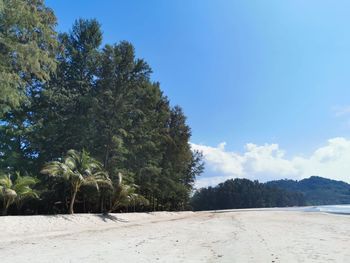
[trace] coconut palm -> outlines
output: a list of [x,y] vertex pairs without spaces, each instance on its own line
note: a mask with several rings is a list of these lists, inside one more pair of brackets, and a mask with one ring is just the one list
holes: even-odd
[[84,150],[80,152],[73,150],[69,150],[65,158],[61,161],[54,161],[47,163],[41,171],[41,173],[56,177],[60,177],[69,182],[72,188],[72,192],[69,209],[69,213],[72,214],[74,213],[74,205],[76,198],[77,193],[82,185],[93,185],[98,191],[100,185],[106,185],[112,187],[112,184],[107,172],[103,170],[102,165],[98,161],[93,158]]
[[6,175],[0,175],[0,196],[3,201],[3,210],[2,214],[5,215],[7,214],[7,211],[11,204],[16,203],[18,209],[20,209],[25,201],[29,198],[38,198],[38,195],[35,190],[32,189],[32,186],[36,184],[39,181],[35,178],[30,176],[21,176],[20,173],[16,172],[14,180],[10,174]]
[[145,197],[141,195],[136,193],[137,186],[134,184],[128,185],[123,183],[122,177],[122,173],[118,173],[118,177],[114,185],[112,206],[109,212],[114,212],[117,208],[122,207],[127,207],[131,205],[147,205],[150,203],[149,202]]

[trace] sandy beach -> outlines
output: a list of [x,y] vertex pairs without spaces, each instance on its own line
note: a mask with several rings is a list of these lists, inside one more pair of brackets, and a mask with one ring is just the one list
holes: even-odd
[[321,213],[311,213],[291,211],[237,210],[232,211],[208,212],[184,212],[174,213],[168,212],[146,213],[114,214],[107,216],[82,214],[72,215],[42,216],[16,216],[0,217],[1,228],[0,237],[0,248],[1,262],[349,262],[350,256],[350,217],[346,216]]

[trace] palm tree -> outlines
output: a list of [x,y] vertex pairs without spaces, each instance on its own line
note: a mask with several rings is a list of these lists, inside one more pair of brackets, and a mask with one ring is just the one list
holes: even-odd
[[121,173],[118,173],[118,180],[115,182],[113,190],[113,198],[112,205],[109,211],[110,212],[114,212],[117,208],[122,207],[128,207],[132,204],[135,208],[135,205],[147,205],[150,203],[149,202],[145,197],[141,195],[136,193],[137,186],[134,184],[128,185],[123,183],[122,177],[123,177]]
[[103,170],[102,165],[98,161],[93,158],[84,150],[80,152],[73,150],[69,150],[65,158],[61,161],[54,161],[47,163],[41,171],[41,173],[56,177],[60,177],[66,180],[70,183],[72,188],[72,192],[69,209],[69,213],[72,214],[74,213],[74,205],[76,198],[77,193],[82,185],[94,185],[98,191],[100,185],[107,185],[112,187],[112,184],[107,172]]
[[6,175],[0,175],[0,195],[3,200],[3,210],[2,214],[5,215],[7,214],[7,211],[11,204],[16,203],[18,209],[20,209],[25,201],[29,198],[38,198],[38,194],[31,187],[39,181],[35,178],[30,176],[21,176],[20,173],[16,172],[16,177],[15,181],[10,174]]

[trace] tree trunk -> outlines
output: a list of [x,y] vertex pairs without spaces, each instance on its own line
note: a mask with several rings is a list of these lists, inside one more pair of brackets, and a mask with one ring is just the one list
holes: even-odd
[[110,148],[108,144],[106,151],[104,161],[104,168],[106,169],[108,163],[109,155],[109,148]]
[[3,206],[2,215],[5,216],[7,215],[7,213],[9,205],[9,200],[6,200],[4,197],[3,202]]
[[100,213],[104,213],[104,199],[102,195],[101,197],[100,211]]
[[77,190],[77,187],[75,187],[72,196],[69,209],[69,214],[74,214],[74,205],[77,192],[78,188]]

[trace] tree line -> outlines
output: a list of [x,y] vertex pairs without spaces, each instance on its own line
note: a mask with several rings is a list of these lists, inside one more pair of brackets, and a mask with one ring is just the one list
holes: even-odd
[[230,179],[222,183],[215,187],[202,188],[196,191],[191,201],[194,210],[215,210],[226,209],[249,208],[274,207],[301,206],[305,205],[305,198],[302,193],[283,190],[276,187],[269,186],[265,184],[245,179],[240,179]]
[[42,0],[0,0],[0,195],[3,214],[34,214],[86,212],[169,210],[180,210],[189,209],[189,201],[195,178],[203,172],[202,154],[191,150],[189,142],[192,133],[180,106],[171,106],[169,100],[162,92],[159,83],[151,80],[151,67],[142,59],[136,57],[134,48],[131,43],[124,41],[119,43],[102,45],[103,36],[99,22],[94,19],[77,19],[69,32],[59,33],[55,30],[56,18],[52,10],[46,6]]

